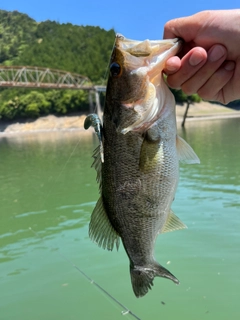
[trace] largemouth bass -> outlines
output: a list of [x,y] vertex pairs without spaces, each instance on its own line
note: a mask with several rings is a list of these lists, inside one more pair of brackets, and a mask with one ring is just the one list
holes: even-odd
[[133,291],[137,297],[144,296],[153,285],[153,281],[156,276],[167,278],[178,284],[178,279],[154,259],[154,247],[158,234],[187,227],[175,215],[170,208],[177,188],[179,167],[179,160],[188,163],[199,163],[199,159],[189,145],[177,135],[174,97],[164,81],[162,73],[166,60],[177,53],[181,46],[179,39],[155,41],[136,41],[127,39],[117,34],[109,66],[109,74],[103,118],[103,125],[97,115],[91,114],[85,120],[85,129],[93,126],[98,136],[100,143],[94,154],[94,165],[97,171],[97,179],[100,185],[100,197],[92,214],[89,229],[90,238],[100,246],[109,250],[113,249],[115,244],[118,249],[121,240],[130,261],[130,272]]

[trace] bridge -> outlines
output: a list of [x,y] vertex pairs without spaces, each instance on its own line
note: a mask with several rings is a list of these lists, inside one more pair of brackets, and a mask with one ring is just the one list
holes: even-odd
[[11,87],[26,88],[59,89],[84,90],[89,91],[89,97],[90,111],[93,111],[93,103],[92,94],[95,94],[95,99],[98,112],[101,108],[100,105],[99,92],[106,92],[106,86],[93,85],[91,81],[88,77],[75,73],[54,69],[38,67],[34,66],[0,66],[0,87]]
[[57,89],[73,89],[105,91],[107,87],[103,86],[97,86],[93,85],[90,79],[82,75],[65,71],[54,69],[31,66],[0,66],[0,87],[38,88]]

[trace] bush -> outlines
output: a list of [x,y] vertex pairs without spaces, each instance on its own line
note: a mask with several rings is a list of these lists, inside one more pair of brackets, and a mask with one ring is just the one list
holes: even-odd
[[[31,91],[27,93],[21,94],[19,97],[15,96],[5,102],[4,101],[0,102],[0,116],[3,120],[6,119],[33,118],[49,114],[66,114],[71,112],[82,111],[87,111],[89,108],[88,97],[88,93],[82,90],[50,90],[41,92],[39,91]],[[5,95],[8,96],[9,92]]]

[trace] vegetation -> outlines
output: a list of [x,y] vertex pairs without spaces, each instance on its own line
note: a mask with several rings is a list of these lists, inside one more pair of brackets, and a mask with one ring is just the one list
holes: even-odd
[[[114,40],[115,34],[113,29],[107,31],[99,27],[87,26],[78,26],[70,24],[61,24],[51,21],[47,21],[38,23],[25,14],[20,13],[16,11],[10,12],[0,10],[0,64],[8,66],[13,65],[24,65],[45,67],[64,70],[84,75],[88,77],[96,84],[105,84],[106,69]],[[5,119],[12,119],[33,117],[37,117],[51,113],[58,114],[64,114],[75,111],[85,111],[88,107],[88,94],[82,91],[58,90],[45,90],[12,89],[0,89],[0,118]],[[187,97],[182,91],[172,90],[178,102],[186,101]],[[192,96],[193,101],[199,100],[199,96]]]
[[[107,31],[98,27],[86,26],[77,26],[70,24],[60,24],[56,22],[48,21],[38,23],[26,15],[16,11],[10,12],[0,10],[0,64],[8,66],[13,65],[26,65],[53,68],[81,74],[90,78],[93,83],[98,84],[105,84],[105,79],[106,69],[114,40],[115,34],[113,29]],[[88,110],[88,93],[80,90],[76,91],[66,90],[44,90],[12,89],[0,89],[0,116],[3,120],[8,119],[36,117],[50,113],[59,114],[65,114],[71,112]]]
[[71,112],[82,111],[86,111],[89,109],[88,98],[88,93],[82,90],[75,91],[69,90],[48,90],[42,91],[38,90],[33,90],[29,91],[25,90],[15,90],[15,95],[10,98],[13,94],[12,91],[9,95],[9,90],[5,90],[2,94],[3,98],[1,98],[4,102],[0,104],[0,112],[2,119],[36,118],[43,115],[52,114],[65,114]]
[[196,94],[194,94],[190,96],[186,95],[182,90],[171,89],[171,90],[174,95],[176,102],[179,102],[177,103],[183,104],[184,102],[188,102],[188,101],[192,103],[196,102],[200,102],[201,100],[201,98]]

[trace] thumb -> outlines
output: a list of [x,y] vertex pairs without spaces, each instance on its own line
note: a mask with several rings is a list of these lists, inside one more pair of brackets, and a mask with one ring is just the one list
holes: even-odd
[[174,19],[167,22],[164,27],[164,31],[163,38],[166,39],[176,38],[181,38],[186,42],[190,42],[194,40],[197,34],[199,28],[199,24],[197,23],[196,22],[194,16],[188,16],[190,17],[186,17]]

